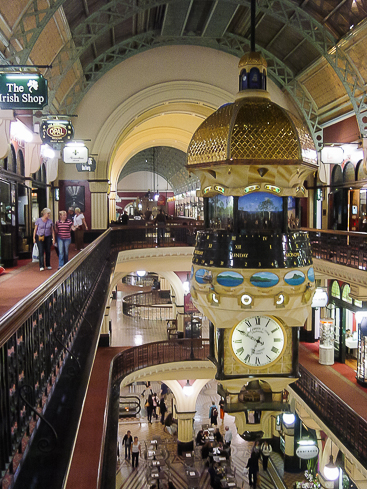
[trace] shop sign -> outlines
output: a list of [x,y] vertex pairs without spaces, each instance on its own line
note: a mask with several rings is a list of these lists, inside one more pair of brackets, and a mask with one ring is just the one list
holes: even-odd
[[74,133],[74,129],[72,123],[67,120],[63,120],[52,119],[48,120],[44,120],[41,125],[40,136],[43,142],[49,144],[62,143],[69,142],[73,137]]
[[165,206],[166,204],[166,197],[163,195],[159,194],[158,200],[157,202],[157,206]]
[[64,163],[73,164],[79,163],[80,164],[87,164],[89,155],[87,146],[81,145],[71,145],[69,146],[65,146],[63,150],[63,159]]
[[325,164],[341,164],[343,161],[344,157],[344,153],[343,149],[339,146],[326,146],[322,148],[321,153],[321,161]]
[[315,445],[302,445],[304,446],[299,446],[296,451],[296,455],[301,459],[308,460],[316,457],[319,453],[319,448]]
[[311,307],[314,308],[326,307],[328,303],[328,296],[327,292],[323,289],[321,288],[317,288],[313,296],[312,301]]
[[0,105],[1,109],[24,109],[39,110],[43,108],[48,102],[47,80],[44,79],[42,75],[21,73],[17,74],[5,73],[0,73]]
[[[96,162],[94,158],[90,157],[89,156],[87,163],[77,163],[76,166],[78,172],[89,171],[87,172],[92,172],[96,170]],[[120,200],[116,199],[116,202],[119,202],[121,199]]]
[[184,296],[184,312],[187,313],[199,313],[198,309],[195,306],[192,301],[191,295],[190,293],[185,295]]

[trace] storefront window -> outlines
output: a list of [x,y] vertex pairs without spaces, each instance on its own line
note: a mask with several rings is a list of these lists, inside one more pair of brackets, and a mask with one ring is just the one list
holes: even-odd
[[342,295],[342,299],[346,302],[350,304],[352,304],[352,299],[350,296],[350,288],[349,284],[345,284],[343,288]]
[[340,289],[339,285],[337,281],[333,281],[331,288],[331,296],[339,299],[341,298]]

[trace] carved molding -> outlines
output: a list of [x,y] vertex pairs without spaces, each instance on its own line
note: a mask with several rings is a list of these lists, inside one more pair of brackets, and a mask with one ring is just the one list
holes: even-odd
[[334,279],[340,280],[349,284],[353,288],[359,287],[358,288],[363,291],[363,288],[366,288],[366,294],[367,292],[367,274],[365,270],[361,270],[348,267],[347,266],[338,264],[315,258],[313,258],[313,263],[315,272],[322,274],[325,278]]

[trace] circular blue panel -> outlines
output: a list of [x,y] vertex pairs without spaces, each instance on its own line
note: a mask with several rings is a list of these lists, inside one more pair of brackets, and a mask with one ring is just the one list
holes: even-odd
[[293,270],[289,272],[284,276],[284,281],[288,284],[294,286],[296,286],[302,284],[305,280],[305,274],[302,272],[298,270]]
[[218,273],[217,280],[216,278],[218,284],[227,287],[234,287],[238,286],[242,284],[244,279],[242,275],[236,272],[230,271],[226,271],[219,274]]
[[269,272],[258,272],[251,276],[250,281],[253,285],[260,287],[266,288],[271,287],[275,285],[279,282],[279,277],[273,273]]
[[313,282],[315,280],[315,276],[313,267],[312,267],[308,270],[307,275],[309,280]]
[[198,269],[195,274],[195,278],[198,283],[200,284],[204,284],[211,283],[212,281],[212,273],[210,270],[204,269]]

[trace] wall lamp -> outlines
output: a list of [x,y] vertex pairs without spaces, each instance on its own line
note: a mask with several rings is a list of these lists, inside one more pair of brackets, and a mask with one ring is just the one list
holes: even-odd
[[194,391],[194,389],[192,385],[191,386],[189,381],[188,379],[186,385],[183,386],[183,391],[184,395],[188,397],[192,395]]

